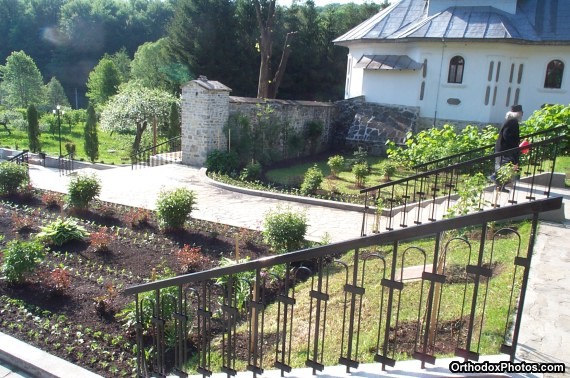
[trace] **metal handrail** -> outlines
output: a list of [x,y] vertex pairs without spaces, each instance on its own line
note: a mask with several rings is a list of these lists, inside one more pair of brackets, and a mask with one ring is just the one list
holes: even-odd
[[137,151],[133,156],[131,163],[131,167],[133,170],[135,166],[139,166],[141,162],[145,160],[162,152],[156,152],[167,146],[164,152],[169,153],[178,152],[179,150],[172,151],[172,146],[180,147],[181,136],[177,136],[172,138],[168,140],[146,148]]
[[74,162],[73,155],[74,157],[74,152],[70,152],[67,154],[59,157],[58,160],[59,171],[60,175],[66,175],[74,171]]
[[375,234],[317,247],[304,249],[279,255],[266,257],[237,264],[183,275],[175,277],[128,287],[123,291],[123,295],[132,295],[173,286],[177,286],[195,282],[215,279],[227,275],[233,275],[248,271],[265,268],[277,265],[309,260],[334,255],[340,252],[414,238],[420,238],[447,230],[468,227],[487,222],[498,221],[520,217],[536,213],[559,209],[562,205],[562,197],[553,197],[526,203],[514,205],[507,207],[487,210],[450,219],[446,219],[436,222],[419,225],[413,228],[399,229],[379,234]]
[[495,159],[496,157],[509,155],[516,151],[526,150],[550,144],[559,142],[567,138],[565,137],[567,136],[561,135],[554,138],[533,143],[523,147],[518,147],[466,161],[424,172],[413,175],[403,178],[360,190],[360,194],[366,193],[393,186],[417,179],[449,171],[457,170],[474,165],[475,164]]
[[[341,311],[334,331],[343,341],[330,345],[338,356],[338,363],[346,366],[347,372],[359,366],[361,326],[375,327],[378,336],[372,349],[366,349],[382,367],[396,365],[396,344],[404,345],[397,333],[400,315],[400,297],[403,290],[415,292],[420,299],[412,304],[418,315],[407,321],[418,326],[413,335],[412,357],[424,363],[434,364],[441,318],[439,310],[450,303],[438,293],[453,284],[446,281],[450,272],[444,267],[448,244],[443,245],[444,232],[477,226],[481,228],[480,247],[474,248],[466,239],[454,238],[464,243],[465,260],[461,264],[474,280],[469,289],[465,280],[462,313],[450,313],[458,319],[455,355],[468,360],[480,360],[481,336],[473,332],[477,325],[483,324],[488,288],[492,273],[486,264],[495,262],[488,257],[487,236],[488,227],[492,222],[527,216],[533,217],[527,247],[521,247],[521,235],[514,229],[504,228],[494,233],[489,243],[493,249],[497,239],[508,233],[519,240],[508,252],[513,259],[509,273],[513,278],[510,295],[501,296],[501,304],[509,308],[502,317],[501,351],[514,361],[516,353],[539,213],[559,209],[562,205],[562,197],[544,199],[503,208],[497,208],[441,221],[303,250],[129,287],[122,294],[134,296],[136,307],[135,317],[137,377],[166,376],[169,372],[186,377],[187,361],[191,359],[196,362],[195,370],[205,378],[213,373],[211,355],[215,349],[222,354],[221,371],[232,376],[236,374],[237,348],[247,353],[247,369],[255,374],[263,374],[264,365],[271,364],[283,373],[291,371],[290,361],[293,353],[300,353],[291,347],[291,338],[302,339],[305,343],[302,353],[306,356],[305,365],[312,369],[314,375],[326,367],[322,352],[326,340],[330,340],[330,332],[326,332],[327,307],[328,299],[341,302],[335,307]],[[410,285],[402,280],[406,253],[412,248],[421,249],[424,257],[421,285]],[[281,278],[271,317],[265,312],[268,304],[265,297],[266,281],[262,268],[286,264],[285,276]],[[240,312],[235,291],[242,272],[254,272],[244,310]],[[402,243],[420,238],[433,240],[430,261],[426,263],[424,247],[402,247]],[[365,297],[380,301],[374,317],[362,318],[362,302]],[[329,289],[329,277],[335,268],[341,268],[344,284],[340,289]],[[363,247],[389,246],[389,262],[379,253],[369,253]],[[176,357],[173,364],[166,360],[167,328],[175,338],[168,339]],[[299,316],[296,304],[298,299],[310,300],[310,309]],[[242,322],[248,324],[244,333],[247,339],[239,347],[236,338],[240,332],[237,325]],[[299,273],[308,278],[307,287],[296,294]],[[380,270],[366,270],[367,261],[379,260]],[[264,361],[264,348],[274,348],[274,359]],[[276,327],[277,342],[268,341],[265,334]],[[352,251],[347,263],[330,258]],[[298,264],[305,261],[317,262],[314,270]],[[301,335],[294,333],[294,322],[307,331]],[[191,351],[187,342],[191,331],[196,351]],[[227,284],[214,285],[216,278],[227,276]],[[267,327],[266,317],[277,321],[274,327]],[[221,339],[220,345],[213,347],[212,342],[217,334]],[[523,272],[520,285],[514,283],[514,277],[520,277],[520,268]],[[215,312],[219,315],[213,326]]]
[[18,164],[25,161],[26,162],[28,162],[28,156],[29,150],[23,150],[23,151],[14,156],[10,157],[7,161],[11,162],[15,162]]
[[[488,149],[494,148],[495,144],[491,144],[474,149],[454,154],[437,159],[425,163],[417,164],[411,168],[417,171],[426,166],[450,160],[463,156],[468,156],[479,152],[483,152]],[[560,125],[553,128],[544,130],[537,132],[521,136],[520,135],[520,140],[527,139],[541,135],[548,134],[555,132],[560,132],[569,127],[566,125]]]

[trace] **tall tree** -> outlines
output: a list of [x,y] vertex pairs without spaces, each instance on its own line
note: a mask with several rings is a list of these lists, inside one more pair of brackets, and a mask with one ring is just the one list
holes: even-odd
[[283,78],[288,59],[291,52],[291,42],[296,32],[288,32],[285,41],[279,65],[272,79],[273,72],[271,64],[273,45],[273,37],[272,33],[274,28],[276,9],[276,0],[271,0],[260,2],[260,0],[253,0],[260,34],[259,40],[260,62],[260,66],[257,98],[276,98],[277,92],[280,84]]
[[4,95],[4,99],[9,106],[25,108],[31,104],[41,104],[44,100],[44,86],[41,74],[32,58],[22,51],[14,52],[6,59],[6,66],[0,66],[0,73],[2,77],[2,84]]
[[61,106],[70,108],[70,103],[60,82],[54,77],[53,77],[47,85],[46,92],[47,97],[48,105],[50,109],[55,109],[57,105],[61,105]]
[[173,56],[175,61],[188,66],[192,77],[204,75],[213,80],[219,81],[233,89],[241,96],[241,70],[247,63],[244,59],[238,37],[235,0],[180,0],[176,2],[174,15],[167,28],[167,41],[166,45],[169,54]]
[[135,84],[126,84],[118,94],[112,97],[104,108],[101,114],[101,128],[112,131],[130,132],[135,131],[135,137],[132,148],[132,152],[135,153],[139,150],[143,134],[149,124],[167,122],[170,110],[171,102],[177,102],[177,98],[165,91],[155,89],[151,89]]
[[96,118],[96,114],[93,105],[89,105],[87,109],[87,118],[85,123],[84,134],[85,141],[84,145],[84,149],[86,154],[89,158],[92,163],[98,159],[99,155],[99,143],[97,129],[96,125],[97,121]]
[[109,57],[104,57],[97,65],[90,74],[87,84],[88,89],[87,96],[95,107],[100,107],[105,105],[109,98],[118,92],[121,81],[120,74],[113,61]]
[[176,102],[172,102],[170,110],[169,119],[168,138],[171,139],[180,135],[181,135],[180,109]]
[[30,151],[35,153],[41,151],[40,138],[39,139],[40,132],[39,128],[38,115],[37,111],[33,104],[27,107],[28,132],[29,147]]
[[148,42],[141,45],[135,54],[132,64],[132,79],[139,81],[144,87],[162,89],[171,93],[178,93],[180,85],[190,80],[190,73],[187,67],[179,64],[172,59],[166,51],[166,39],[161,39],[155,42]]

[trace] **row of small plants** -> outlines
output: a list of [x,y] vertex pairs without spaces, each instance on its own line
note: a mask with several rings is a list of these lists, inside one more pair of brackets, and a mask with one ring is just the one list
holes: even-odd
[[[126,335],[134,317],[132,305],[122,306],[115,303],[121,289],[127,285],[139,283],[146,280],[126,269],[117,269],[112,265],[85,259],[80,255],[66,252],[66,245],[73,240],[87,240],[94,251],[107,256],[114,252],[108,249],[115,240],[123,238],[134,244],[155,241],[162,236],[147,232],[138,232],[122,227],[104,227],[95,222],[61,216],[65,211],[81,215],[90,208],[109,215],[115,211],[113,205],[94,201],[101,188],[97,180],[93,177],[79,175],[71,181],[67,196],[46,192],[41,195],[42,203],[48,208],[62,207],[60,212],[48,211],[30,206],[13,205],[10,201],[3,202],[0,211],[10,214],[13,228],[23,236],[19,239],[6,242],[0,241],[2,256],[0,275],[8,282],[15,287],[23,283],[37,271],[41,271],[43,276],[38,280],[48,288],[50,295],[61,297],[70,292],[76,282],[89,282],[100,289],[91,299],[94,309],[101,317],[117,313],[117,318],[124,322]],[[261,240],[250,230],[242,230],[238,233],[229,226],[208,222],[198,222],[188,218],[195,203],[193,195],[190,191],[163,192],[157,202],[157,212],[145,215],[156,219],[162,232],[166,233],[181,227],[201,227],[214,237],[218,234],[234,233],[239,241],[255,243]],[[281,210],[266,215],[264,239],[271,244],[274,251],[279,252],[301,248],[307,227],[304,215]],[[88,359],[94,359],[82,348],[71,349],[75,345],[73,340],[57,341],[57,343],[69,346],[69,359],[110,375],[122,376],[129,375],[132,370],[132,359],[129,367],[97,355],[91,364]],[[185,245],[181,248],[175,248],[175,254],[184,272],[202,270],[208,259],[203,253],[200,246]],[[12,191],[3,189],[0,195],[9,197],[33,191],[24,178]],[[167,269],[156,268],[147,280],[165,278],[176,273]],[[133,215],[143,213],[129,211],[123,214],[132,224],[147,221]],[[6,170],[19,172],[12,162],[0,165],[0,178]],[[160,242],[166,252],[173,248],[173,243]],[[82,346],[99,346],[83,337]],[[266,273],[273,277],[279,277],[281,273],[272,271]],[[222,259],[221,264],[237,263],[230,259]],[[244,286],[241,295],[245,300],[248,288]],[[2,305],[7,306],[15,303],[2,300]],[[9,182],[18,182],[9,173]],[[29,336],[35,342],[35,331]],[[47,320],[38,315],[38,322]],[[75,335],[78,331],[72,329],[70,335]],[[6,329],[18,327],[7,324]],[[132,348],[126,351],[132,357]],[[38,341],[37,346],[43,347],[42,343]],[[30,329],[38,328],[30,324]],[[15,324],[15,320],[6,320]],[[65,358],[63,349],[59,348]]]
[[17,317],[11,317],[3,316],[0,322],[1,327],[8,330],[17,335],[22,335],[33,341],[39,346],[48,349],[58,351],[69,361],[82,361],[102,371],[107,371],[115,376],[131,376],[134,368],[134,361],[132,357],[132,345],[124,336],[111,334],[73,323],[64,315],[59,315],[52,312],[27,303],[20,299],[16,299],[4,295],[0,297],[0,313],[16,313]]
[[[328,158],[327,163],[330,175],[325,178],[325,172],[315,164],[304,173],[301,181],[296,186],[273,183],[262,179],[262,166],[258,163],[250,163],[238,174],[226,167],[220,159],[211,159],[207,161],[208,174],[214,179],[221,182],[236,186],[291,195],[306,196],[320,199],[351,203],[362,204],[365,198],[361,195],[341,191],[336,182],[343,179],[338,176],[343,172],[352,172],[354,188],[364,188],[368,177],[371,173],[371,168],[367,160],[367,153],[362,147],[353,153],[353,158],[346,158],[341,155],[335,155]],[[383,177],[386,182],[396,173],[398,166],[389,160],[385,160],[376,169]],[[224,153],[215,150],[209,157],[217,156]],[[329,188],[325,191],[323,185],[326,178]]]

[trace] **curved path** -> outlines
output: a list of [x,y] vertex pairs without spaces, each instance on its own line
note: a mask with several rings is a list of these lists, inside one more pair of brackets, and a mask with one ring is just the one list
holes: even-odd
[[[149,209],[154,209],[160,190],[184,187],[194,191],[197,197],[197,209],[190,214],[194,218],[222,223],[252,229],[261,229],[264,217],[267,212],[279,208],[289,208],[306,214],[309,226],[307,239],[320,242],[327,233],[330,242],[334,242],[356,238],[360,236],[362,213],[357,211],[344,210],[323,206],[263,197],[230,191],[210,184],[199,168],[175,164],[133,170],[129,167],[121,167],[103,170],[86,169],[78,170],[96,174],[101,181],[102,187],[100,200]],[[70,179],[68,176],[60,176],[58,170],[30,164],[30,175],[33,187],[65,193]]]

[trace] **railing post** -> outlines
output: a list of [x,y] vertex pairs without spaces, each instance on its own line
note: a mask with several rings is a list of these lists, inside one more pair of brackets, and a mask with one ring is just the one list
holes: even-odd
[[510,346],[504,345],[501,346],[501,352],[508,354],[512,363],[515,360],[518,341],[522,319],[527,288],[528,284],[530,269],[534,246],[536,240],[538,225],[538,213],[534,213],[532,221],[531,232],[529,240],[526,259],[519,259],[519,265],[523,265],[524,269],[520,295],[513,332],[512,342]]

